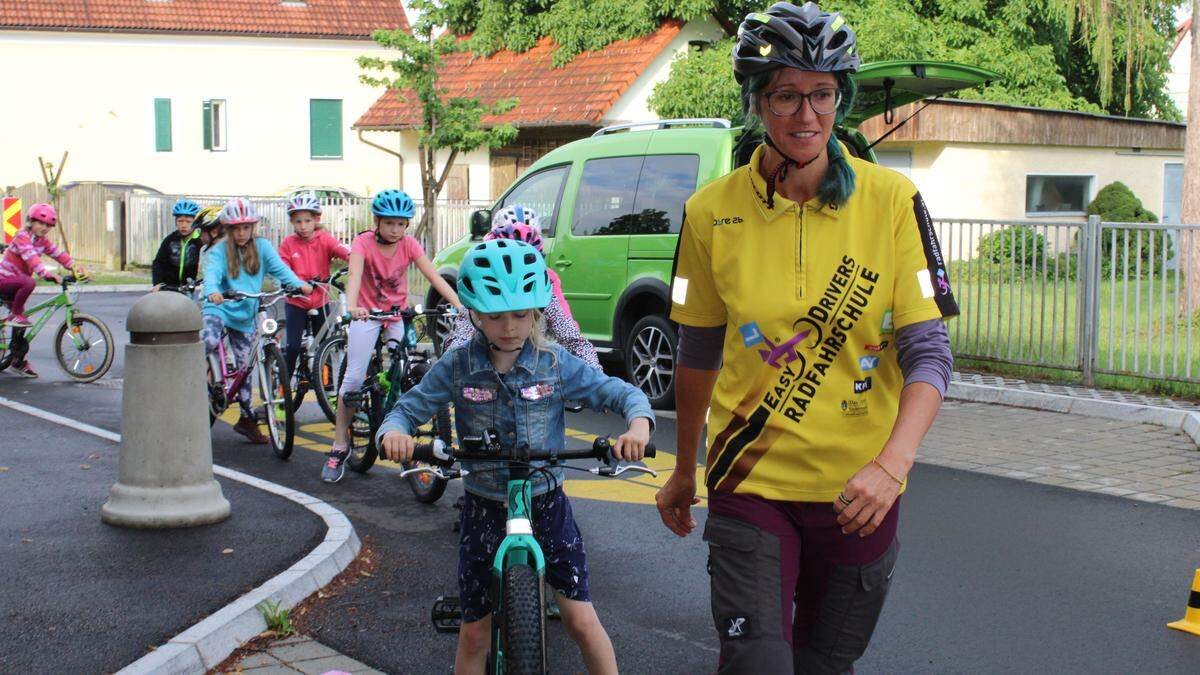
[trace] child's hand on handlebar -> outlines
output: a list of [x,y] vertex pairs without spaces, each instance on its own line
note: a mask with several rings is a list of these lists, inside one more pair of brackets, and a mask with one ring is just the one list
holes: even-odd
[[650,439],[650,424],[648,418],[638,417],[632,421],[627,432],[618,437],[613,447],[613,454],[616,459],[622,461],[640,461],[644,456],[646,447]]
[[381,444],[385,458],[397,462],[404,462],[411,459],[414,451],[414,438],[411,436],[398,431],[389,431],[383,435]]
[[222,293],[218,292],[213,292],[208,297],[209,302],[215,305],[220,305],[224,301],[224,297]]
[[365,308],[356,306],[350,306],[348,311],[353,319],[358,320],[366,319],[369,315],[369,311]]
[[299,286],[299,291],[305,295],[309,295],[313,292],[314,288],[311,284],[306,283]]

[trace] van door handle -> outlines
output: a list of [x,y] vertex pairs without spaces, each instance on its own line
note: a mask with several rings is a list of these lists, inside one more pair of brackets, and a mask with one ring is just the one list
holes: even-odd
[[569,267],[573,265],[573,261],[566,259],[560,259],[552,264],[556,267],[565,268]]

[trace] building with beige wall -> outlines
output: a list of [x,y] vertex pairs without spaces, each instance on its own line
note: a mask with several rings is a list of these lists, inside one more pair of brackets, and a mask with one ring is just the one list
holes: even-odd
[[[386,54],[368,38],[372,29],[408,26],[399,0],[333,0],[317,3],[264,1],[231,4],[213,0],[184,0],[133,7],[117,0],[92,0],[88,2],[64,1],[51,12],[44,3],[4,3],[0,8],[0,65],[7,83],[4,110],[0,117],[0,187],[42,180],[36,157],[57,162],[65,150],[70,152],[63,181],[117,181],[137,183],[171,194],[273,194],[294,185],[329,185],[364,193],[396,185],[401,178],[397,159],[361,143],[350,124],[379,97],[379,91],[360,82],[357,56]],[[395,135],[380,134],[378,140],[396,145]]]
[[[933,217],[1023,221],[1028,220],[1085,221],[1084,210],[1099,189],[1116,180],[1125,183],[1163,222],[1178,222],[1180,200],[1185,124],[954,100],[938,101],[932,103],[876,148],[880,163],[907,174],[922,192]],[[880,138],[889,127],[876,117],[860,127],[868,139]],[[905,119],[921,102],[897,110],[896,119]]]

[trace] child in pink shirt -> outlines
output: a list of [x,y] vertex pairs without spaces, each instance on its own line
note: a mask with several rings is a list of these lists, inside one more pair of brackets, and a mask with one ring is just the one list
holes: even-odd
[[354,413],[353,403],[346,400],[346,394],[356,392],[362,387],[379,332],[386,329],[388,339],[404,340],[404,323],[399,319],[382,321],[367,318],[372,310],[384,311],[408,307],[408,267],[415,265],[439,294],[460,310],[461,304],[453,288],[442,279],[416,239],[406,233],[415,211],[415,204],[407,194],[398,190],[384,190],[375,196],[372,205],[376,229],[358,235],[352,242],[349,263],[350,270],[346,293],[347,309],[354,319],[347,328],[346,369],[340,385],[333,444],[322,472],[322,480],[329,483],[338,482],[344,475],[345,461],[349,454],[349,426]]
[[[349,260],[350,250],[320,226],[321,209],[320,202],[309,194],[300,194],[290,200],[288,207],[288,216],[295,233],[285,238],[279,247],[278,252],[283,261],[302,281],[310,282],[315,279],[328,280],[330,275],[330,264],[333,259]],[[293,373],[302,349],[302,339],[306,323],[311,322],[314,335],[322,327],[329,313],[329,298],[323,289],[317,287],[308,297],[289,298],[285,307],[285,314],[287,335],[284,353],[289,373]],[[310,315],[309,310],[318,310],[317,314]]]
[[[86,276],[86,271],[74,261],[68,253],[59,249],[48,237],[49,231],[57,225],[57,213],[51,204],[39,203],[30,208],[26,227],[15,235],[0,262],[0,295],[8,300],[11,310],[10,315],[0,323],[20,330],[32,324],[24,314],[26,301],[36,285],[35,276],[61,283],[62,277],[47,270],[41,262],[41,255],[50,256],[64,267],[72,270],[79,276]],[[38,377],[26,359],[11,365],[13,373],[27,377]]]

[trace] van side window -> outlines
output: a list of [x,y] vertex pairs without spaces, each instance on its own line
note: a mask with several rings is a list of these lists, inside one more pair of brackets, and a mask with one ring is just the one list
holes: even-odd
[[575,236],[612,235],[627,234],[634,218],[633,209],[639,176],[643,162],[643,156],[592,159],[585,162],[575,205],[572,231]]
[[684,203],[696,189],[699,160],[698,155],[651,155],[644,156],[592,159],[585,163],[576,203],[572,231],[575,236],[655,234],[674,234],[681,230]]
[[548,168],[526,177],[505,196],[497,209],[512,205],[518,205],[532,209],[538,214],[543,236],[554,236],[556,214],[570,164]]
[[646,157],[642,168],[633,210],[637,218],[629,234],[678,234],[681,229],[685,201],[696,191],[699,155],[651,155]]

